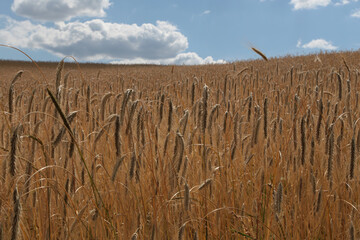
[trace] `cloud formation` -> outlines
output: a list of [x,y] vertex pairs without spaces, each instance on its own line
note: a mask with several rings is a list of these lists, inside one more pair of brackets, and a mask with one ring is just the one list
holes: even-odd
[[221,64],[226,63],[226,61],[221,59],[219,60],[215,60],[210,56],[209,56],[205,58],[201,58],[197,53],[193,52],[189,52],[185,53],[181,53],[176,56],[176,57],[164,59],[155,59],[155,60],[139,58],[133,59],[124,59],[116,61],[112,61],[112,63],[117,64],[154,64],[173,65],[193,65],[214,64]]
[[21,16],[29,18],[34,20],[49,21],[60,21],[69,20],[75,17],[103,17],[106,15],[105,10],[111,5],[109,0],[35,0],[37,1],[29,0],[14,0],[11,8],[14,13]]
[[293,9],[295,10],[306,9],[315,9],[319,7],[324,7],[328,6],[331,2],[331,0],[291,0],[290,3],[291,4],[293,5]]
[[350,3],[350,0],[342,0],[340,1],[335,3],[336,6],[346,5]]
[[353,2],[357,2],[360,0],[341,0],[337,2],[336,1],[335,6],[340,6],[349,4]]
[[211,13],[211,11],[210,10],[206,10],[204,11],[203,11],[201,15],[207,15]]
[[188,42],[186,37],[178,31],[176,27],[167,22],[157,21],[156,25],[150,24],[143,24],[139,26],[135,24],[131,25],[105,22],[100,19],[96,19],[84,22],[57,23],[55,27],[49,27],[39,24],[34,24],[29,21],[18,21],[7,18],[7,26],[0,30],[0,41],[5,43],[14,45],[25,48],[29,48],[44,49],[59,56],[72,55],[82,60],[114,59],[115,58],[129,58],[131,59],[139,57],[150,59],[158,59],[174,57],[188,47]]
[[213,63],[217,62],[210,57],[203,59],[195,53],[183,53],[188,47],[188,40],[175,26],[165,21],[158,21],[154,24],[147,23],[143,25],[111,23],[98,19],[82,22],[56,23],[54,27],[48,27],[41,24],[35,24],[29,21],[18,21],[8,17],[1,17],[0,21],[4,27],[0,29],[0,42],[22,48],[37,49],[42,49],[61,57],[70,55],[80,60],[92,61],[97,60],[118,60],[130,63],[150,63],[173,64],[196,64]]
[[356,9],[351,15],[351,16],[356,18],[360,18],[360,9]]
[[[30,19],[25,21],[19,21],[9,17],[0,15],[0,42],[25,49],[37,49],[44,50],[60,57],[71,55],[81,61],[95,61],[102,60],[123,63],[175,64],[195,64],[224,63],[224,60],[215,60],[210,56],[203,59],[196,52],[184,52],[188,47],[188,39],[171,23],[164,21],[158,21],[154,24],[150,23],[145,23],[141,25],[106,22],[98,17],[106,17],[106,11],[112,3],[108,0],[13,0],[12,11],[16,14]],[[89,17],[94,19],[83,22],[71,20],[80,17]],[[53,22],[53,24],[34,23],[33,20]],[[205,10],[201,15],[211,14],[211,10]]]
[[323,39],[314,39],[308,43],[304,44],[301,43],[301,40],[298,41],[297,46],[297,47],[307,49],[314,49],[331,50],[336,50],[338,47],[335,46],[330,42]]
[[328,0],[291,0],[290,3],[293,7],[294,10],[309,9],[316,9],[320,7],[325,7],[331,4],[335,5],[336,6],[341,6],[346,5],[353,2],[357,2],[360,0],[340,0],[336,1]]

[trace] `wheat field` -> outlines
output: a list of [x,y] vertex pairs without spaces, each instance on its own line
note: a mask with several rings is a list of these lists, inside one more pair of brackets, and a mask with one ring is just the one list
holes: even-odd
[[42,72],[29,62],[0,62],[0,187],[0,239],[355,239],[360,238],[360,180],[359,157],[360,145],[359,66],[360,52],[341,52],[236,62],[222,65],[188,66],[159,66],[143,65],[131,66],[88,64],[75,65],[70,59],[56,63],[38,63]]

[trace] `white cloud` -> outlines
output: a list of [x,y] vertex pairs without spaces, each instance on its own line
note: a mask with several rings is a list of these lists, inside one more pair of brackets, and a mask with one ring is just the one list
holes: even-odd
[[205,58],[204,59],[198,56],[199,55],[193,52],[189,52],[187,53],[182,53],[177,55],[174,59],[170,59],[170,61],[171,63],[168,64],[184,64],[188,65],[203,64],[215,64],[213,63],[220,64],[225,63],[227,62],[221,59],[219,60],[215,60],[210,56],[209,56]]
[[302,43],[301,39],[299,39],[297,43],[296,47],[300,48]]
[[69,20],[75,17],[103,17],[106,15],[105,11],[110,5],[110,0],[35,0],[14,0],[11,9],[18,15],[32,19],[36,20],[49,21],[60,21]]
[[29,21],[18,21],[8,17],[0,17],[0,26],[5,26],[0,29],[0,43],[7,44],[17,47],[32,49],[42,49],[61,57],[68,55],[73,56],[79,60],[85,60],[89,61],[100,60],[106,60],[121,61],[124,63],[147,63],[170,64],[199,64],[223,62],[222,60],[216,61],[210,57],[203,59],[195,53],[183,53],[188,47],[188,39],[173,25],[164,21],[158,21],[154,24],[147,23],[141,25],[131,24],[133,25],[104,22],[102,19],[96,19],[84,22],[58,22],[52,27],[48,27],[41,24],[34,24]]
[[315,9],[319,7],[325,7],[331,4],[335,5],[336,6],[341,6],[346,5],[353,2],[357,2],[360,0],[339,0],[335,1],[329,0],[291,0],[290,3],[291,4],[293,5],[293,9],[295,10],[306,9]]
[[116,61],[112,61],[112,63],[117,64],[155,64],[174,65],[192,65],[213,64],[221,64],[226,63],[226,61],[221,59],[219,60],[215,60],[210,56],[209,56],[205,58],[201,58],[197,53],[193,52],[189,52],[185,53],[181,53],[176,56],[176,57],[165,59],[157,59],[153,60],[141,58],[131,59],[125,59]]
[[342,0],[340,1],[335,3],[335,7],[336,6],[346,5],[350,3],[350,1],[348,0]]
[[339,6],[346,5],[352,2],[358,2],[358,0],[341,0],[337,2],[336,1],[335,6]]
[[328,6],[331,2],[331,0],[291,0],[290,3],[291,4],[293,5],[294,10],[307,9],[315,9],[319,7],[323,7]]
[[82,23],[82,22],[59,23],[52,27],[48,27],[38,24],[34,24],[29,21],[17,21],[7,17],[7,23],[5,28],[0,29],[0,42],[24,48],[29,48],[44,49],[59,56],[72,55],[79,59],[84,60],[112,59],[119,58],[134,58],[141,57],[149,59],[157,59],[174,57],[188,47],[188,42],[186,37],[178,31],[176,27],[167,22],[157,21],[156,25],[151,24],[133,25],[104,22],[103,20],[96,19]]
[[332,45],[332,43],[327,41],[323,39],[314,39],[308,43],[304,44],[301,43],[301,40],[298,41],[297,46],[298,47],[304,48],[307,49],[315,49],[332,50],[336,50],[337,48],[336,46]]
[[360,9],[356,9],[351,15],[351,16],[356,18],[360,18]]
[[203,11],[201,15],[207,15],[211,13],[211,11],[209,10],[205,10],[204,13]]

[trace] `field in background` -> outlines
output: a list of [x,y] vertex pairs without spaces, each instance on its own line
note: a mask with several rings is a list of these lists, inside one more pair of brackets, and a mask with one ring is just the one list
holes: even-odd
[[39,63],[46,79],[32,63],[0,61],[0,206],[1,210],[0,237],[5,239],[348,239],[360,238],[360,174],[359,157],[360,145],[359,76],[360,52],[345,52],[232,63],[223,65],[193,66],[127,66],[83,64],[79,67],[72,63]]

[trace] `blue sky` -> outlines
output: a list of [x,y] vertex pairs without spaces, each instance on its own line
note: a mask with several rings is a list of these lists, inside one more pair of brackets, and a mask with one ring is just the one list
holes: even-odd
[[[71,55],[81,61],[127,63],[186,64],[218,63],[257,58],[256,54],[249,49],[253,46],[259,49],[269,57],[283,56],[288,54],[297,55],[317,52],[321,50],[327,51],[338,50],[358,50],[360,46],[360,1],[356,0],[191,0],[159,0],[155,1],[143,0],[2,0],[0,4],[0,43],[18,47],[38,61],[58,61],[66,55]],[[12,50],[0,47],[0,59],[8,59],[25,60],[22,55]]]

